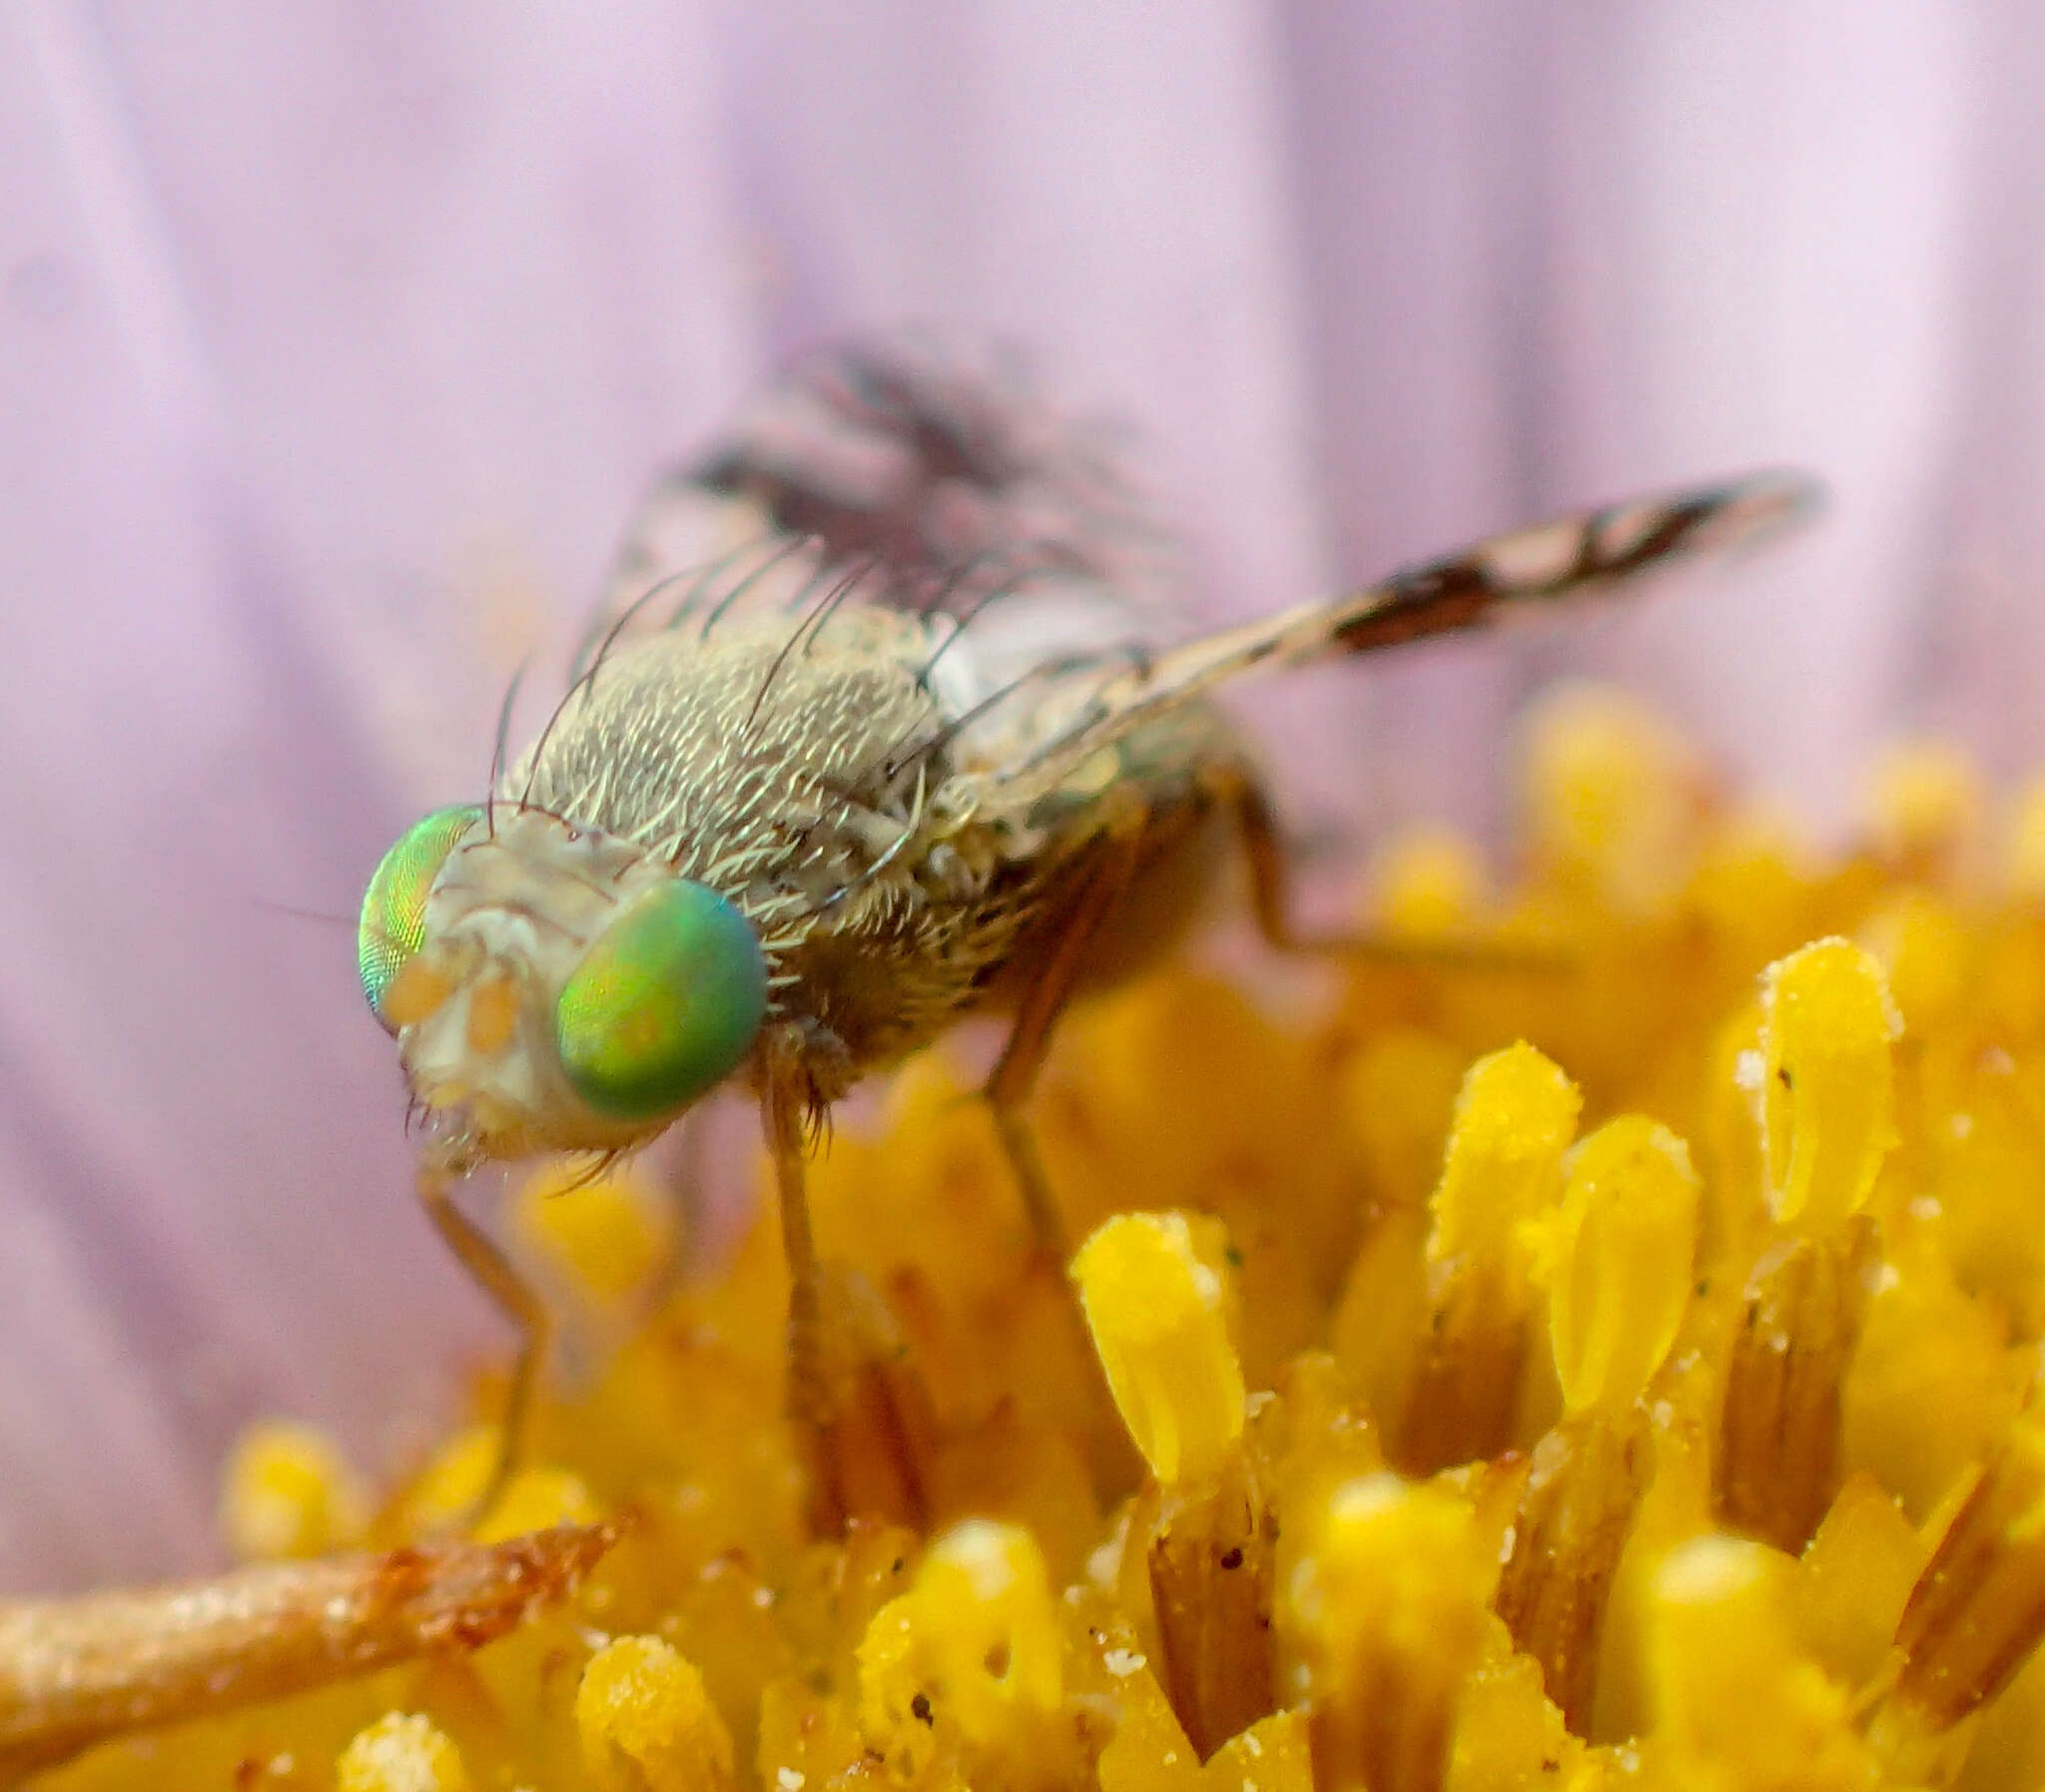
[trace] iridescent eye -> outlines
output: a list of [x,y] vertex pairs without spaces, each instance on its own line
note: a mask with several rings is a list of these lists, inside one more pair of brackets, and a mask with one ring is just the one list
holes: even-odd
[[365,998],[387,1030],[396,1030],[384,1013],[384,996],[400,967],[421,947],[426,901],[433,882],[455,842],[483,815],[480,807],[464,806],[440,809],[417,821],[385,854],[369,882],[361,906],[358,931],[358,970]]
[[637,1122],[682,1109],[728,1075],[746,1055],[766,1011],[767,981],[763,952],[751,925],[728,900],[703,885],[678,878],[635,902],[598,937],[560,991],[553,1020],[558,1057],[570,1081],[590,1107],[611,1118]]

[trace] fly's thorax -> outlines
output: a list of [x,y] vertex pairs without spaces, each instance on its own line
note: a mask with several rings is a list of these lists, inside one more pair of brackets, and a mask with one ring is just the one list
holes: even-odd
[[913,816],[919,770],[928,790],[932,744],[945,720],[916,673],[930,641],[918,619],[853,608],[799,639],[800,615],[720,625],[704,636],[686,626],[622,644],[566,702],[539,742],[506,776],[499,793],[630,842],[670,862],[680,873],[728,888],[795,880],[806,887],[831,871],[834,853],[851,864],[895,837]]
[[975,835],[973,807],[954,771],[953,722],[924,672],[950,624],[849,603],[809,634],[800,615],[721,623],[707,634],[671,629],[614,649],[499,786],[501,795],[633,843],[687,877],[724,891],[742,906],[777,959],[822,932],[857,929],[874,910],[968,898],[989,874],[995,849]]
[[767,972],[749,922],[717,893],[691,883],[629,842],[571,826],[552,815],[500,805],[452,845],[425,898],[420,943],[388,984],[379,1011],[394,1030],[411,1092],[427,1113],[428,1152],[452,1166],[546,1150],[609,1150],[629,1146],[664,1128],[703,1088],[736,1067],[765,1011]]

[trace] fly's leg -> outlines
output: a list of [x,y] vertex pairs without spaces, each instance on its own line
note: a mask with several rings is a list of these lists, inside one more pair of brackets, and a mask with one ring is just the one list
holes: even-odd
[[488,1513],[504,1491],[520,1455],[538,1369],[547,1340],[548,1322],[543,1302],[495,1243],[460,1210],[453,1199],[450,1179],[438,1170],[421,1169],[418,1179],[418,1195],[437,1232],[478,1286],[518,1331],[519,1341],[507,1389],[496,1457],[472,1514],[477,1520]]
[[1038,1255],[1062,1274],[1070,1254],[1063,1221],[1044,1174],[1035,1138],[1023,1108],[1043,1062],[1056,1021],[1079,976],[1089,946],[1131,882],[1140,840],[1140,827],[1130,827],[1113,835],[1068,913],[1058,937],[1019,1007],[1010,1035],[984,1089],[1022,1199]]
[[1246,771],[1232,767],[1208,772],[1203,781],[1208,793],[1230,813],[1237,830],[1246,863],[1252,913],[1260,935],[1274,949],[1291,954],[1367,956],[1390,962],[1553,973],[1569,967],[1566,952],[1537,945],[1501,944],[1478,939],[1410,939],[1360,932],[1310,932],[1300,927],[1293,916],[1290,866],[1274,812],[1260,784]]
[[1052,1276],[1081,1370],[1090,1383],[1099,1423],[1089,1427],[1097,1443],[1089,1453],[1093,1478],[1101,1489],[1126,1490],[1133,1470],[1125,1434],[1115,1419],[1091,1334],[1067,1270],[1070,1252],[1063,1218],[1043,1169],[1034,1133],[1024,1108],[1046,1054],[1056,1020],[1079,979],[1089,949],[1131,883],[1141,842],[1142,812],[1135,812],[1127,829],[1117,829],[1110,837],[1018,1009],[1010,1035],[984,1089],[1004,1151],[1012,1167],[1031,1230],[1035,1262]]
[[829,1428],[835,1408],[825,1367],[822,1330],[821,1279],[807,1197],[802,1103],[788,1080],[769,1075],[762,1094],[762,1123],[773,1161],[784,1250],[790,1282],[788,1332],[790,1416],[814,1434]]
[[935,1431],[928,1393],[886,1304],[863,1280],[840,1264],[824,1265],[817,1256],[806,1189],[805,1084],[770,1056],[761,1096],[763,1122],[772,1153],[790,1288],[788,1331],[788,1409],[808,1471],[808,1520],[817,1534],[836,1535],[856,1512],[925,1528],[930,1516],[928,1478]]

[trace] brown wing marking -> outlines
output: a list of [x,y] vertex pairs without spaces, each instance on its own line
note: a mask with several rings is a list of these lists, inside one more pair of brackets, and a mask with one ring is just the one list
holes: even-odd
[[1571,600],[1696,553],[1750,548],[1813,511],[1820,494],[1814,482],[1795,473],[1769,472],[1553,519],[1415,566],[1345,599],[1295,607],[1270,618],[1204,637],[1129,668],[1101,683],[1075,723],[1044,745],[1022,767],[992,778],[1004,801],[1027,801],[1057,785],[1073,768],[1168,708],[1256,669],[1290,667],[1334,655],[1369,652],[1433,636],[1493,624],[1530,605]]

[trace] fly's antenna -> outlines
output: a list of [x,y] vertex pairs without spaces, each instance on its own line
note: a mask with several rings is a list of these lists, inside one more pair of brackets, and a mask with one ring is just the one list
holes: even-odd
[[[860,557],[829,586],[784,643],[769,667],[746,718],[745,729],[750,731],[768,694],[786,666],[799,644],[812,639],[865,577],[883,564],[878,554],[867,554]],[[818,581],[824,576],[820,567]]]
[[530,662],[529,658],[516,669],[509,682],[499,707],[484,806],[488,838],[494,841],[496,793],[505,770],[509,726],[517,695]]

